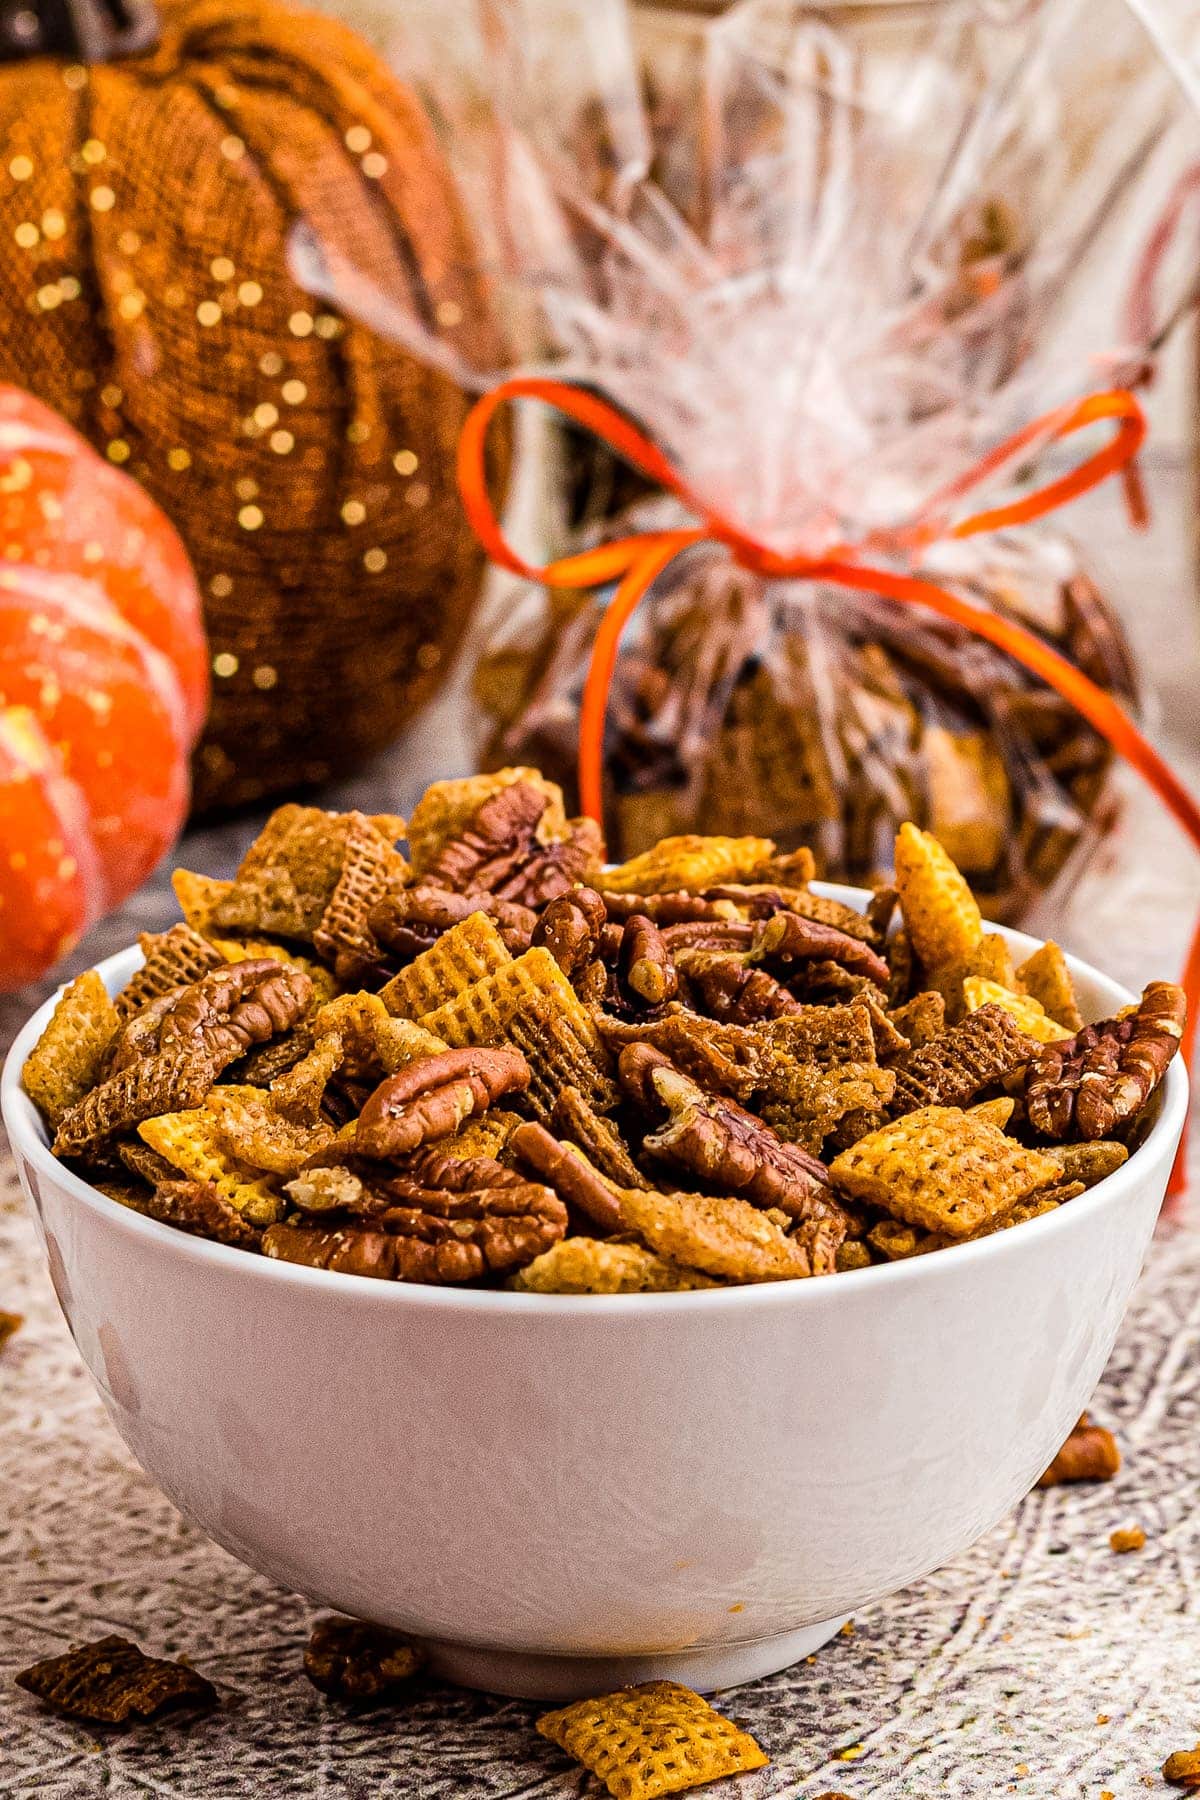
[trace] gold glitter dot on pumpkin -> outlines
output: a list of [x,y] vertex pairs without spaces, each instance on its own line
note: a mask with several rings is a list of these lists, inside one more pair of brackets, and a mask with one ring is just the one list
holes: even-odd
[[172,447],[167,454],[167,462],[170,469],[177,472],[183,471],[190,467],[192,459],[189,451],[183,447]]
[[30,486],[33,478],[33,467],[25,457],[16,457],[9,468],[0,478],[0,492],[9,493],[19,492]]
[[253,477],[241,477],[235,484],[235,493],[240,500],[247,501],[255,499],[259,493],[258,482]]
[[65,235],[66,227],[66,221],[61,211],[53,208],[47,210],[42,214],[41,227],[43,234],[47,239],[56,240]]
[[186,288],[180,284],[175,283],[168,286],[163,292],[163,300],[168,307],[177,308],[186,304],[189,297]]
[[254,407],[253,419],[260,427],[267,428],[277,423],[279,415],[277,407],[273,403],[263,402]]
[[60,294],[64,300],[77,299],[81,293],[81,284],[76,277],[67,275],[61,278],[59,282]]
[[22,248],[32,248],[39,242],[40,234],[37,226],[29,221],[23,221],[15,227],[13,235],[18,246]]
[[393,466],[398,473],[405,476],[415,473],[419,465],[419,459],[415,452],[408,449],[403,449],[395,453],[393,460]]
[[281,386],[281,396],[286,403],[294,406],[302,404],[306,400],[308,392],[306,384],[298,379],[290,379]]
[[115,204],[115,194],[111,187],[102,184],[91,191],[89,198],[93,210],[103,213],[111,210]]
[[237,297],[242,306],[253,307],[260,303],[263,298],[263,289],[258,282],[250,280],[240,283],[237,292]]
[[362,523],[366,517],[366,508],[360,500],[348,499],[341,507],[341,516],[344,522],[352,526]]
[[253,531],[259,529],[264,521],[264,515],[261,509],[256,505],[250,504],[242,507],[238,514],[238,523],[244,529]]
[[235,266],[231,259],[224,256],[220,256],[213,259],[210,264],[210,272],[215,281],[226,282],[232,279],[235,273]]
[[255,687],[264,691],[268,691],[276,686],[278,679],[278,673],[274,667],[264,664],[256,667],[252,674],[252,680]]
[[126,463],[132,451],[127,441],[121,438],[114,438],[106,445],[106,454],[109,460],[117,464]]
[[12,178],[17,181],[23,181],[28,179],[34,174],[34,164],[31,158],[26,155],[17,155],[12,158],[9,164],[9,172]]
[[271,377],[280,373],[284,366],[282,357],[275,351],[267,351],[259,360],[259,369],[264,375]]
[[460,324],[463,316],[462,308],[455,300],[444,300],[436,306],[436,319],[439,325],[449,328]]
[[229,574],[219,573],[212,577],[209,583],[209,591],[214,597],[225,598],[232,594],[234,584]]
[[102,142],[94,138],[90,138],[83,143],[80,150],[80,154],[84,163],[92,166],[97,165],[105,160],[107,152],[106,147]]
[[140,292],[131,292],[121,297],[117,307],[122,320],[131,321],[139,317],[144,310],[145,298]]
[[314,323],[312,315],[302,310],[297,310],[291,314],[288,323],[289,331],[298,338],[304,338],[312,333]]
[[364,175],[369,179],[379,179],[387,172],[388,166],[387,158],[377,152],[370,152],[362,157],[360,166]]
[[289,453],[294,447],[295,441],[293,434],[285,428],[272,432],[269,441],[271,450],[280,455]]
[[370,148],[372,141],[372,133],[364,126],[360,124],[349,127],[344,134],[344,141],[347,148],[354,154],[361,154]]
[[331,340],[340,335],[343,329],[343,322],[337,317],[331,314],[319,314],[314,321],[314,329],[317,336],[324,340]]
[[84,562],[90,565],[101,562],[104,557],[104,545],[96,540],[89,540],[83,545],[81,554]]
[[239,666],[239,662],[237,656],[227,651],[214,656],[212,663],[214,674],[221,678],[229,678],[236,674]]
[[113,409],[117,408],[122,404],[124,396],[122,388],[115,384],[107,384],[101,389],[100,398],[103,405],[108,408]]
[[245,143],[240,137],[231,134],[223,139],[220,144],[220,152],[227,160],[236,161],[240,159],[245,152]]
[[61,290],[57,284],[45,284],[37,290],[36,299],[40,308],[45,311],[54,310],[61,303],[62,297]]
[[117,242],[118,249],[123,255],[130,256],[136,255],[141,248],[142,241],[139,233],[133,230],[123,230],[119,236]]
[[406,491],[404,497],[407,504],[412,507],[417,508],[423,507],[428,503],[430,496],[429,486],[422,482],[413,482]]
[[62,77],[65,86],[72,91],[80,91],[87,85],[88,73],[86,67],[78,64],[71,64],[63,68]]
[[209,300],[200,302],[196,308],[196,317],[199,324],[203,327],[209,327],[219,322],[223,316],[220,305],[214,301]]
[[375,573],[380,572],[386,568],[388,559],[385,551],[381,548],[376,547],[366,551],[363,557],[363,563],[368,572]]
[[364,421],[353,421],[346,429],[346,438],[349,443],[357,445],[365,443],[370,437],[371,427]]

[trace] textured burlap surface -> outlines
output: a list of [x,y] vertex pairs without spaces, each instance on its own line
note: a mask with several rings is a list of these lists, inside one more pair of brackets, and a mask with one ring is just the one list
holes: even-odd
[[[533,1730],[534,1707],[430,1685],[384,1713],[351,1718],[311,1690],[299,1663],[313,1609],[242,1567],[188,1526],[134,1465],[108,1423],[59,1315],[6,1159],[0,1174],[0,1305],[28,1315],[0,1360],[0,1792],[49,1800],[235,1800],[288,1795],[378,1800],[573,1795],[583,1781]],[[1163,1787],[1157,1773],[1166,1754],[1200,1739],[1200,1231],[1174,1229],[1157,1240],[1093,1411],[1117,1431],[1127,1462],[1113,1485],[1035,1494],[963,1558],[863,1614],[811,1662],[737,1691],[725,1704],[756,1733],[773,1758],[771,1768],[713,1792],[716,1800],[845,1793],[855,1800],[1016,1795],[1025,1800],[1120,1800]],[[1133,983],[1177,966],[1200,890],[1196,863],[1152,803],[1137,795],[1100,881],[1089,881],[1052,923],[1061,940]],[[7,1683],[8,1673],[71,1642],[115,1631],[135,1637],[151,1654],[188,1654],[222,1691],[222,1709],[189,1725],[169,1720],[99,1742],[89,1729],[51,1718]],[[1173,599],[1139,607],[1133,622],[1162,680],[1172,752],[1194,782],[1200,779],[1200,739],[1193,709],[1195,612],[1181,589],[1183,475],[1157,494],[1160,524],[1149,541],[1112,540],[1110,561],[1125,556],[1129,589]],[[450,751],[456,720],[445,716],[337,799],[404,809]],[[80,967],[172,916],[161,879],[80,948]],[[249,821],[190,839],[182,854],[188,864],[226,873],[255,826]],[[1114,1556],[1108,1533],[1137,1522],[1149,1538],[1141,1555]],[[26,993],[0,1007],[5,1042],[39,995]]]

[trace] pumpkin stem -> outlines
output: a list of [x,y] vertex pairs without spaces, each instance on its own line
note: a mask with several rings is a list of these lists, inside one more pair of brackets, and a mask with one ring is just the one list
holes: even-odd
[[105,62],[151,49],[159,36],[159,22],[152,0],[18,0],[18,4],[0,13],[0,63],[48,55],[89,63]]

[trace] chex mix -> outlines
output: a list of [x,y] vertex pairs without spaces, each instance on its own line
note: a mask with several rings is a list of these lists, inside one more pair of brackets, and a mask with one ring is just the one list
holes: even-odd
[[61,1158],[116,1201],[173,1227],[274,1259],[397,1282],[497,1284],[532,1293],[656,1293],[834,1274],[933,1252],[1046,1215],[1119,1167],[1149,1127],[1155,1094],[1184,1030],[1182,990],[1160,981],[1114,1018],[1084,1023],[1063,953],[1050,942],[1017,966],[1003,937],[987,931],[966,881],[935,839],[909,823],[898,832],[894,884],[877,888],[863,914],[813,890],[814,858],[758,837],[675,837],[614,868],[592,820],[566,818],[560,790],[531,769],[433,784],[408,820],[287,805],[274,812],[230,882],[180,870],[174,879],[184,922],[140,940],[145,963],[114,999],[94,971],[68,985],[23,1074]]

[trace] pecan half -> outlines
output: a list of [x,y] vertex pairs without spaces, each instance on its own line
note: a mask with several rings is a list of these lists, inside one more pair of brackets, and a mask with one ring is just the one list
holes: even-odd
[[450,1136],[464,1121],[481,1113],[506,1094],[524,1090],[530,1082],[530,1069],[523,1055],[515,1049],[497,1046],[452,1049],[419,1060],[381,1083],[368,1098],[358,1120],[355,1147],[360,1154],[383,1161],[406,1155],[428,1142]]
[[316,1623],[304,1652],[303,1667],[310,1682],[325,1695],[360,1706],[384,1704],[398,1693],[424,1663],[424,1651],[397,1633],[382,1627],[349,1618],[327,1617]]
[[756,928],[750,921],[738,919],[703,922],[686,922],[670,925],[663,929],[664,940],[673,952],[694,951],[726,951],[737,952],[749,950],[755,942]]
[[603,856],[603,841],[599,826],[589,818],[572,821],[565,838],[543,844],[536,833],[549,803],[547,795],[531,783],[520,780],[493,793],[480,806],[469,826],[457,837],[446,842],[423,877],[426,884],[465,893],[481,888],[500,898],[536,908],[571,888],[600,866]]
[[831,962],[852,975],[860,975],[886,991],[890,975],[887,963],[865,942],[836,927],[803,917],[791,910],[777,913],[761,927],[753,953],[754,961],[772,964],[776,971],[786,972],[805,964]]
[[1070,1038],[1042,1046],[1029,1064],[1025,1081],[1026,1114],[1033,1129],[1055,1140],[1073,1135],[1085,1140],[1104,1139],[1139,1112],[1158,1085],[1179,1047],[1186,1019],[1186,1003],[1181,988],[1158,981],[1148,987],[1135,1013],[1125,1018],[1115,1018],[1085,1028]]
[[804,1007],[769,971],[748,966],[741,957],[732,955],[709,956],[693,953],[680,958],[679,965],[693,999],[700,1009],[719,1021],[732,1024],[751,1024],[800,1012]]
[[635,915],[646,917],[661,927],[693,922],[719,923],[736,920],[740,917],[736,903],[726,898],[711,898],[682,892],[646,895],[602,892],[608,918],[615,923],[623,923]]
[[574,979],[595,959],[607,916],[602,898],[594,889],[579,887],[552,899],[538,918],[530,944],[547,948],[568,978]]
[[618,1071],[627,1092],[648,1112],[667,1112],[667,1121],[643,1142],[645,1153],[688,1171],[724,1194],[737,1194],[763,1207],[777,1207],[791,1218],[845,1224],[845,1216],[831,1193],[829,1172],[818,1159],[793,1144],[783,1142],[765,1123],[728,1098],[708,1095],[659,1052],[646,1045],[634,1045],[622,1052]]
[[386,896],[372,907],[367,918],[368,927],[381,946],[400,962],[408,962],[431,947],[441,936],[475,912],[483,912],[494,921],[507,950],[517,956],[530,947],[537,916],[533,910],[480,891],[462,894],[424,883]]
[[239,1248],[253,1250],[259,1247],[261,1232],[221,1195],[211,1181],[171,1179],[159,1181],[151,1194],[137,1208],[158,1221],[186,1232]]
[[538,1123],[528,1122],[519,1127],[510,1141],[512,1152],[522,1166],[528,1169],[555,1192],[564,1203],[574,1208],[605,1233],[617,1232],[622,1226],[620,1203],[608,1185],[583,1157],[558,1141]]
[[1049,1466],[1038,1480],[1037,1487],[1049,1487],[1067,1483],[1111,1480],[1121,1467],[1120,1451],[1111,1432],[1090,1422],[1089,1415],[1085,1411]]
[[679,982],[667,934],[647,916],[635,915],[625,923],[618,960],[618,976],[623,989],[636,1000],[650,1007],[660,1006],[675,998],[678,992]]
[[158,1036],[160,1054],[191,1051],[205,1055],[218,1073],[253,1047],[288,1031],[310,1008],[313,996],[312,980],[305,971],[294,965],[265,958],[245,960],[216,969],[181,991],[162,1018]]

